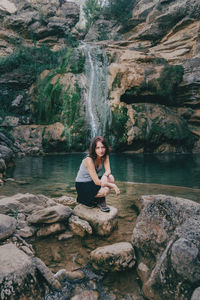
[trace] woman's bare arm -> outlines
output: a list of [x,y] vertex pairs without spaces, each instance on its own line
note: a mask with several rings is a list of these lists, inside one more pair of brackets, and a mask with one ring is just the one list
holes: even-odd
[[109,176],[111,173],[110,163],[109,159],[109,155],[107,155],[104,160],[104,167],[105,171],[104,175]]
[[92,158],[88,157],[87,156],[84,160],[84,163],[85,165],[88,169],[88,171],[92,179],[96,185],[100,185],[101,187],[101,180],[99,179],[95,169],[95,166],[93,161]]

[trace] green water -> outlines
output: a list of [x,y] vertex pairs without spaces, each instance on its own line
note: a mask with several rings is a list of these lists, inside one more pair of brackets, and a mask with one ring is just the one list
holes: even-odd
[[[111,162],[112,172],[122,193],[117,198],[113,192],[107,197],[108,204],[114,206],[118,209],[118,227],[109,237],[105,237],[90,236],[83,239],[77,236],[67,241],[59,241],[54,237],[50,237],[33,241],[33,246],[36,252],[36,256],[40,257],[53,272],[65,268],[69,271],[85,266],[89,261],[90,252],[97,247],[117,242],[126,241],[130,242],[133,230],[135,225],[138,212],[135,206],[141,195],[154,194],[163,194],[181,197],[200,202],[200,155],[161,154],[157,155],[147,154],[112,154],[110,158]],[[75,177],[82,159],[85,154],[75,154],[53,155],[37,157],[27,157],[15,159],[15,167],[9,169],[7,173],[10,178],[0,190],[0,195],[12,195],[18,193],[38,193],[53,197],[68,195],[76,197],[76,192],[74,186]],[[126,272],[122,272],[115,274],[107,274],[103,280],[103,284],[111,291],[118,295],[118,299],[143,299],[140,295],[140,290],[137,280],[137,274],[135,269]]]
[[[155,155],[151,154],[112,154],[110,157],[112,172],[116,180],[120,182],[127,182],[157,184],[173,186],[188,187],[194,189],[200,189],[200,154],[159,154]],[[0,195],[10,195],[21,192],[41,193],[50,196],[59,196],[70,192],[74,190],[74,183],[77,172],[82,159],[86,155],[82,153],[73,153],[75,154],[52,155],[36,157],[31,157],[17,158],[15,162],[16,166],[7,170],[8,177],[15,179],[15,181],[7,183],[0,191]]]

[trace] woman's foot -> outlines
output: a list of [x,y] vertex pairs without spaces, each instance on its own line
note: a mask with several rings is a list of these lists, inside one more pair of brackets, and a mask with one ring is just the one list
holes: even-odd
[[101,209],[102,212],[110,212],[110,208],[107,206],[102,206],[102,204],[98,204],[97,206]]
[[100,208],[102,212],[109,212],[110,210],[110,209],[106,204],[106,202],[105,197],[101,197],[103,198],[99,199],[99,201],[97,205],[97,207],[99,207]]

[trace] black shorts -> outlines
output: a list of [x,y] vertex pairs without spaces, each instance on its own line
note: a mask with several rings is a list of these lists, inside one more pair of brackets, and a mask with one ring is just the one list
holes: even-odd
[[88,181],[90,182],[76,182],[75,184],[78,196],[77,197],[77,202],[83,204],[87,206],[92,207],[97,205],[98,199],[94,197],[98,194],[99,189],[100,191],[101,186],[97,185],[92,181]]

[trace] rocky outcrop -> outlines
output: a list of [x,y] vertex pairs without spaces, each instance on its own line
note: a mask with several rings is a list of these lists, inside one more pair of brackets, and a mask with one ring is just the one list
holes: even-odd
[[[82,1],[37,1],[25,0],[20,2],[13,0],[7,0],[0,6],[0,15],[4,29],[0,31],[0,55],[4,57],[16,52],[19,44],[30,47],[25,51],[17,52],[17,63],[11,59],[12,64],[2,63],[0,81],[0,94],[5,103],[4,108],[8,106],[9,117],[0,119],[7,129],[11,119],[17,130],[13,129],[16,140],[22,131],[32,130],[32,126],[40,127],[39,135],[43,132],[41,123],[49,126],[43,140],[39,142],[38,138],[28,139],[27,145],[21,141],[21,151],[26,153],[33,154],[46,152],[75,150],[82,151],[87,147],[88,140],[82,136],[90,136],[87,121],[88,117],[83,95],[87,95],[84,72],[88,69],[83,59],[76,55],[72,55],[75,65],[66,66],[69,60],[67,52],[59,54],[59,58],[55,59],[52,55],[65,46],[77,47],[76,41],[85,38],[85,42],[98,43],[107,52],[108,71],[107,78],[109,101],[112,111],[112,125],[107,130],[114,136],[113,145],[115,149],[137,152],[200,152],[199,86],[199,56],[200,42],[199,35],[200,17],[199,0],[170,1],[146,0],[134,1],[132,17],[127,20],[126,26],[115,20],[107,20],[105,15],[98,18],[92,25],[87,34],[76,27],[79,22],[80,6],[82,11]],[[26,58],[30,51],[38,68],[43,66],[42,71],[52,78],[52,82],[44,76],[46,84],[35,81],[39,74],[30,71],[29,66],[30,56],[27,64]],[[52,51],[45,50],[52,62],[50,66],[41,52],[37,52],[41,45],[48,45]],[[18,67],[25,62],[27,67],[22,70]],[[49,72],[49,68],[55,70],[54,76]],[[12,113],[19,115],[18,119],[10,115]],[[77,71],[81,65],[82,75]],[[48,107],[49,95],[52,101]],[[38,105],[34,112],[34,102]],[[61,83],[64,87],[60,93]],[[45,109],[48,119],[44,117]],[[73,91],[71,87],[78,87]],[[36,119],[37,113],[41,117]]]
[[199,239],[200,236],[199,227],[200,218],[199,220],[200,205],[190,200],[162,195],[153,195],[149,196],[142,196],[140,200],[141,213],[138,217],[133,233],[132,243],[137,253],[136,257],[138,264],[138,272],[143,283],[143,290],[144,294],[147,299],[188,299],[192,296],[193,290],[199,286],[200,273],[199,272],[199,248],[200,250]]
[[99,208],[89,208],[81,204],[78,204],[74,209],[74,214],[84,220],[88,221],[95,233],[101,236],[105,236],[108,235],[116,228],[117,224],[117,216],[118,210],[114,207],[109,206],[110,208],[110,212],[105,214],[104,212],[101,212]]
[[[10,299],[11,296],[21,300],[27,297],[41,299],[49,292],[48,298],[53,294],[58,293],[58,299],[63,295],[67,295],[75,299],[82,296],[93,299],[99,296],[99,289],[94,281],[93,283],[91,278],[98,278],[98,275],[92,274],[92,270],[84,272],[80,271],[74,271],[60,270],[57,274],[53,274],[43,262],[36,256],[28,238],[32,237],[36,238],[47,237],[51,235],[56,235],[59,240],[65,240],[71,238],[74,234],[82,237],[93,233],[92,227],[93,225],[75,215],[72,209],[59,203],[59,200],[71,203],[74,207],[74,202],[71,197],[67,200],[67,196],[59,198],[57,204],[53,199],[40,195],[28,194],[19,194],[9,197],[2,196],[0,200],[0,262],[1,266],[0,273],[0,286],[2,299]],[[116,217],[117,210],[111,208],[111,212],[109,216],[97,209],[90,209],[90,213],[94,214],[97,219],[102,221],[99,225],[99,230],[105,230],[104,234],[108,235],[114,228],[117,222]],[[121,259],[119,261],[119,253],[116,253],[115,262],[115,268],[119,269],[121,263],[121,268],[130,268],[133,264],[134,259],[133,254],[133,249],[130,244],[120,244],[120,246],[115,245],[115,250],[119,252],[119,248],[124,252],[120,254]],[[103,219],[102,213],[107,216],[104,218],[105,224],[104,228],[102,223]],[[59,282],[66,282],[62,287]],[[80,213],[80,206],[78,210]]]

